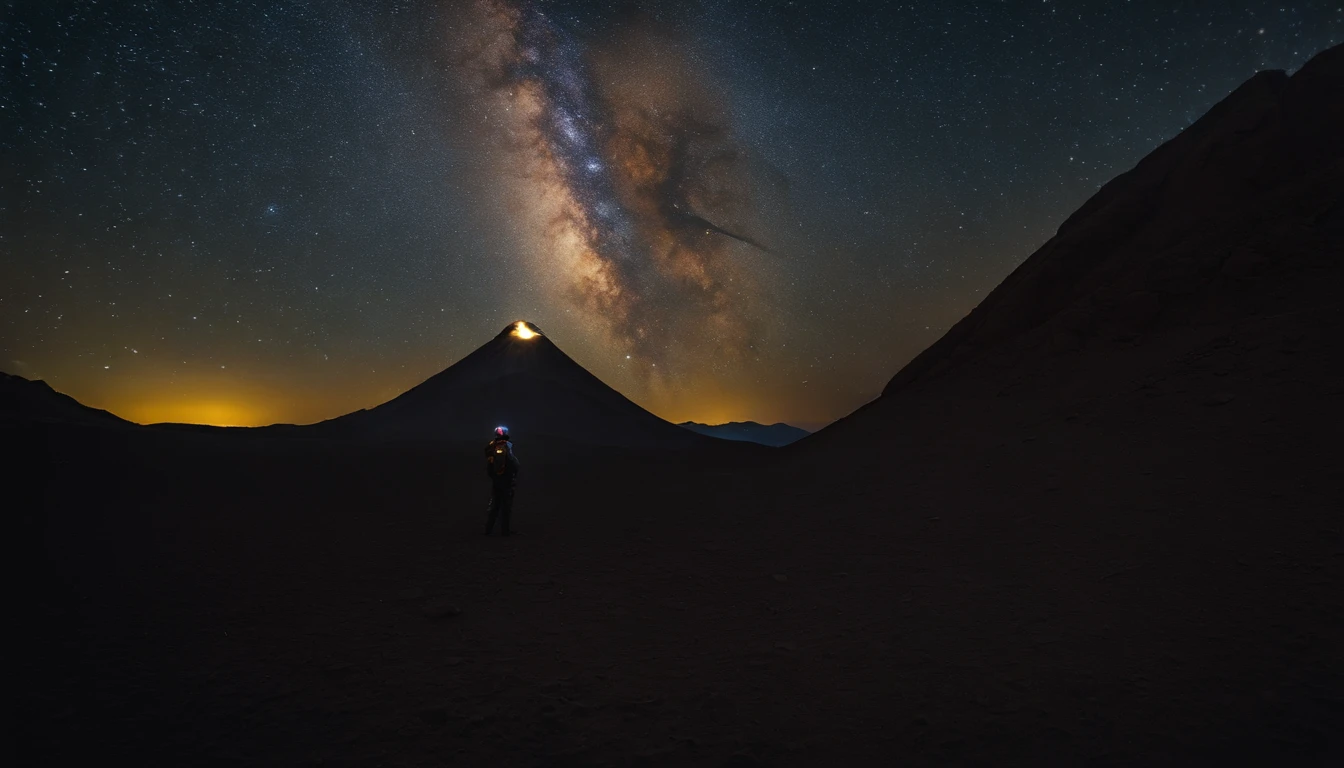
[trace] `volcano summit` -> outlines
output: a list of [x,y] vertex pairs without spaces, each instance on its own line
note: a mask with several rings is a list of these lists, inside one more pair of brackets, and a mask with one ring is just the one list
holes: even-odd
[[473,439],[484,437],[497,425],[507,425],[523,436],[553,436],[591,444],[651,447],[684,447],[707,439],[656,417],[601,381],[569,357],[534,324],[521,320],[502,329],[493,339],[453,365],[391,401],[322,423],[324,428],[357,435],[394,438]]

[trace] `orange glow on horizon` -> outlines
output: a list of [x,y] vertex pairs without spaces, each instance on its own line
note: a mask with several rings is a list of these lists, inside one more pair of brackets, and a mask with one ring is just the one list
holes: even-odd
[[221,399],[189,399],[179,400],[155,399],[131,404],[114,412],[126,419],[142,424],[171,423],[196,424],[223,427],[263,426],[275,422],[267,417],[267,410],[240,401]]
[[[439,366],[432,363],[421,370],[386,374],[382,371],[343,371],[337,376],[320,369],[306,375],[276,379],[248,372],[172,374],[149,370],[122,377],[53,377],[49,384],[91,407],[104,409],[124,419],[141,424],[172,423],[232,427],[255,427],[276,424],[312,424],[389,402],[434,374]],[[749,394],[736,391],[729,381],[713,376],[686,376],[672,383],[658,377],[630,376],[627,370],[604,371],[602,359],[593,361],[585,353],[574,362],[591,365],[590,371],[606,373],[613,387],[639,406],[672,423],[690,421],[709,424],[748,421],[815,425],[829,422],[840,414],[829,412],[827,404],[773,389],[768,382],[757,382]],[[533,344],[542,334],[525,321],[517,321],[508,328],[513,337]]]
[[[176,393],[158,397],[141,395],[125,400],[117,397],[85,401],[89,406],[103,408],[120,417],[142,425],[165,423],[191,424],[220,427],[255,427],[276,424],[309,424],[340,416],[362,408],[372,407],[395,397],[401,392],[387,391],[371,397],[363,392],[327,399],[293,398],[267,393],[217,392],[197,393],[187,396]],[[690,421],[713,425],[732,422],[755,421],[767,424],[779,421],[795,423],[798,417],[792,419],[773,408],[761,408],[761,404],[720,396],[636,398],[637,404],[670,423]],[[829,423],[828,414],[803,413],[805,423]],[[532,331],[532,338],[540,335]]]

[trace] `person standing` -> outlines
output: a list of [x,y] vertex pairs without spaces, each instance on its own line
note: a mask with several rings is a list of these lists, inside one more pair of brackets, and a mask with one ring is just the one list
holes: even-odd
[[486,463],[487,471],[492,483],[492,496],[485,534],[491,536],[497,517],[500,521],[502,536],[511,536],[510,523],[515,481],[519,465],[507,426],[500,426],[495,429],[492,439],[486,448]]

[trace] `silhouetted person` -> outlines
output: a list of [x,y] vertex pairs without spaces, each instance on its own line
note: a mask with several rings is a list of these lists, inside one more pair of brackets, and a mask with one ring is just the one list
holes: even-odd
[[518,469],[518,461],[514,453],[507,427],[500,426],[495,429],[495,435],[486,448],[486,463],[487,473],[492,482],[492,497],[486,529],[486,535],[491,535],[497,518],[500,518],[502,535],[510,536],[510,519],[514,490],[514,484]]

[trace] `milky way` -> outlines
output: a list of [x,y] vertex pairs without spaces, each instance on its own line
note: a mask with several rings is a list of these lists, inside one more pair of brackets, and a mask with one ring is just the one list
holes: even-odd
[[603,48],[586,48],[537,7],[488,1],[477,3],[452,40],[458,72],[482,109],[484,133],[501,152],[501,176],[523,219],[518,232],[533,268],[621,346],[654,360],[674,360],[677,348],[707,349],[731,356],[749,351],[759,326],[752,277],[733,256],[742,247],[770,252],[762,241],[734,228],[753,217],[748,168],[710,79],[671,41],[638,24],[612,36]]

